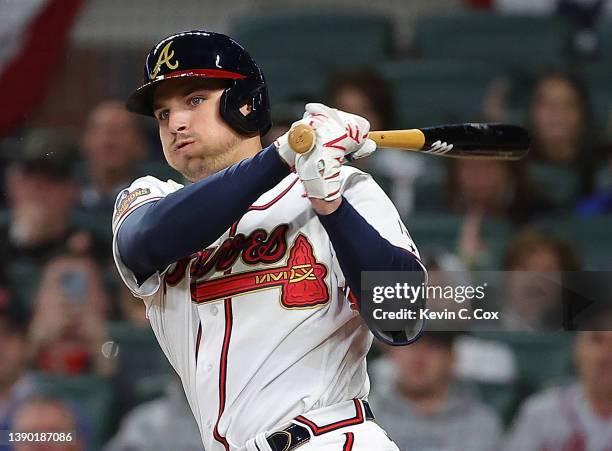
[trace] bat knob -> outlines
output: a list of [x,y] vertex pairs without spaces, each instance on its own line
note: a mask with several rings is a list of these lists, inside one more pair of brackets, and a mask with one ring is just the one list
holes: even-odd
[[298,124],[289,131],[288,140],[289,145],[293,151],[299,154],[303,154],[309,152],[314,147],[316,140],[316,135],[314,130],[311,126],[304,124]]

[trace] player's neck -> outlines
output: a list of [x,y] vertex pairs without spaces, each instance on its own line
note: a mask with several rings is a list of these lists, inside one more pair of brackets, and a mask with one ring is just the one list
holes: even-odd
[[241,139],[234,144],[227,150],[221,154],[216,155],[209,157],[203,166],[201,172],[194,174],[189,174],[183,173],[184,177],[193,182],[201,180],[219,171],[229,167],[255,155],[262,150],[261,140],[259,136]]
[[260,136],[255,136],[240,141],[232,150],[229,156],[228,166],[238,163],[243,160],[251,157],[255,155],[262,150],[262,145]]

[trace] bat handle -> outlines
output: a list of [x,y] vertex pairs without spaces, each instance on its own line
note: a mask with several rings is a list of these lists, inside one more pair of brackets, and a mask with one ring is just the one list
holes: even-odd
[[288,142],[291,149],[298,154],[303,154],[309,152],[314,146],[316,142],[316,136],[314,128],[305,124],[298,124],[289,131],[288,138]]

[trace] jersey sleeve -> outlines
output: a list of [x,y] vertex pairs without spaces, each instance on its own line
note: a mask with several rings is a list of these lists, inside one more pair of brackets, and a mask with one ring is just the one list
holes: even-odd
[[121,191],[117,197],[115,204],[112,221],[113,243],[113,257],[119,273],[123,281],[134,295],[143,299],[151,296],[156,293],[161,284],[161,273],[159,271],[154,273],[145,281],[139,284],[134,274],[123,262],[119,253],[117,242],[117,238],[118,232],[122,224],[128,216],[140,207],[149,203],[154,202],[181,188],[182,185],[170,180],[164,182],[152,176],[146,176],[136,180],[127,188]]
[[413,254],[420,259],[418,250],[392,201],[370,175],[355,168],[343,166],[344,172],[343,195],[364,219],[379,232],[381,236],[395,246],[406,250]]
[[[343,196],[358,214],[385,240],[391,245],[405,251],[414,256],[413,262],[419,265],[424,275],[425,284],[427,282],[427,270],[420,260],[419,252],[397,210],[389,198],[371,176],[355,168],[343,166]],[[386,332],[371,327],[371,331],[380,339],[387,344],[407,344],[415,340],[423,330],[424,320],[420,318],[408,322],[403,330],[391,336]],[[341,285],[347,285],[346,276],[339,263],[333,265],[334,270]]]

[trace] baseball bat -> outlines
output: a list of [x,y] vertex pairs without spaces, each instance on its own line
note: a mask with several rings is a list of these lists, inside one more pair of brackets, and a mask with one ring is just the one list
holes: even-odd
[[[514,160],[519,159],[526,155],[529,149],[529,136],[527,130],[520,126],[504,124],[467,123],[463,124],[435,126],[417,129],[382,131],[370,131],[368,137],[376,142],[378,147],[399,149],[455,158]],[[309,151],[314,147],[316,136],[314,129],[306,124],[299,124],[291,130],[288,139],[290,147],[297,153],[304,153]]]

